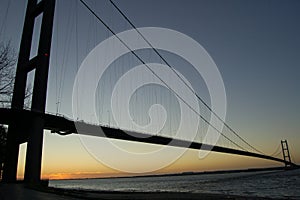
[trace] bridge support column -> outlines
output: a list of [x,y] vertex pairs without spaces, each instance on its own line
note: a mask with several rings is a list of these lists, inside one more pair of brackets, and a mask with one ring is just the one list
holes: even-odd
[[[21,42],[16,75],[11,109],[23,109],[26,89],[27,76],[29,72],[35,69],[35,73],[31,106],[31,110],[42,113],[45,112],[47,88],[49,64],[49,58],[50,54],[55,4],[55,0],[41,0],[38,4],[38,0],[28,0],[26,13]],[[25,178],[25,182],[32,183],[40,183],[42,151],[43,138],[44,120],[42,116],[43,115],[34,117],[28,125],[29,136],[26,141],[28,141],[26,155]],[[20,127],[21,119],[17,119],[20,120],[10,124],[9,123],[6,159],[4,164],[3,177],[3,182],[12,182],[16,181],[19,147],[19,143],[26,142],[21,140],[21,131],[24,135],[24,127]],[[32,46],[33,30],[34,30],[35,20],[40,14],[43,14],[39,40],[38,51],[37,55],[30,59],[30,54]]]
[[282,140],[281,143],[282,148],[283,158],[285,162],[285,167],[287,168],[292,166],[292,164],[289,151],[287,140]]

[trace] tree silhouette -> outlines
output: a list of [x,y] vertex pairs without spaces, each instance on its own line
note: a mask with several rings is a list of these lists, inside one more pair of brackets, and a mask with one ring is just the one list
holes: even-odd
[[13,90],[15,65],[16,61],[16,55],[14,50],[11,46],[9,42],[5,44],[3,43],[4,42],[0,43],[0,102],[2,107],[9,107],[11,102]]
[[2,179],[3,161],[4,163],[5,155],[5,149],[7,137],[7,131],[4,126],[0,126],[0,179]]
[[[12,47],[10,43],[11,42],[3,43],[5,42],[0,42],[0,106],[6,108],[10,107],[12,98],[13,90],[15,75],[15,66],[17,58],[15,51]],[[31,88],[30,84],[26,89],[25,98],[25,103],[24,107],[29,109],[30,102]]]
[[[15,51],[12,47],[10,42],[4,43],[5,42],[0,42],[0,107],[8,108],[11,107],[11,103],[13,92],[14,83],[15,75],[15,66],[17,58]],[[5,126],[0,124],[0,179],[2,176],[2,171],[5,152],[5,149],[7,137],[7,131]],[[24,108],[28,108],[30,104],[31,87],[29,85],[26,89],[25,98],[25,103]]]
[[[16,55],[12,47],[11,46],[10,42],[6,43],[6,44],[2,42],[0,44],[0,106],[3,107],[10,107],[11,100],[12,98],[14,79],[14,75],[16,59]],[[0,177],[2,177],[2,172],[4,159],[6,142],[7,136],[7,132],[4,126],[0,124]]]

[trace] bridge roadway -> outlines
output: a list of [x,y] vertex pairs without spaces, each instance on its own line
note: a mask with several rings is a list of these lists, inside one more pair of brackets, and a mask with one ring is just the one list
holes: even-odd
[[[289,164],[292,166],[297,166],[293,163],[287,163],[282,159],[277,158],[266,155],[241,150],[218,146],[195,142],[186,141],[162,136],[155,136],[143,133],[139,133],[130,131],[124,131],[119,129],[102,126],[91,124],[86,123],[82,121],[74,121],[70,119],[65,118],[64,116],[45,113],[40,113],[32,111],[26,110],[19,110],[3,108],[0,108],[0,124],[5,124],[16,123],[20,129],[17,141],[21,144],[28,141],[29,130],[28,125],[34,117],[42,115],[44,120],[44,129],[57,133],[61,135],[76,134],[78,133],[91,136],[104,137],[114,139],[146,143],[161,145],[168,145],[176,147],[187,148],[198,150],[210,150],[216,152],[240,155],[265,159],[279,162]],[[103,131],[99,131],[100,127]]]

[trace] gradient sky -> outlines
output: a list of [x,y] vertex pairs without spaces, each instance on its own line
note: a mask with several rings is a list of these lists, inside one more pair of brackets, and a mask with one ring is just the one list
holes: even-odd
[[[268,154],[272,154],[278,146],[281,139],[288,139],[292,156],[295,162],[300,163],[300,154],[299,150],[300,142],[299,128],[300,110],[299,106],[300,98],[300,29],[299,25],[300,13],[300,2],[296,0],[279,1],[273,0],[216,0],[160,1],[116,0],[115,2],[133,22],[138,27],[162,27],[177,30],[191,37],[202,45],[214,60],[222,76],[226,90],[227,100],[227,114],[226,121],[245,138],[251,143]],[[59,112],[71,117],[71,100],[73,83],[79,65],[92,48],[111,34],[90,15],[77,0],[57,0],[54,30],[53,35],[47,106],[47,111],[55,113],[59,87],[61,79],[66,80],[63,85]],[[90,155],[82,144],[78,136],[72,135],[63,137],[46,132],[44,140],[43,169],[43,177],[58,178],[93,177],[128,175],[122,172],[111,169],[95,159]],[[203,159],[199,159],[196,151],[191,150],[171,165],[154,173],[166,173],[188,171],[197,171],[223,169],[232,169],[265,166],[278,166],[278,163],[257,159],[213,153]],[[20,0],[11,1],[7,0],[2,0],[0,8],[1,42],[10,40],[17,52],[19,46],[26,5],[26,1]],[[126,30],[131,28],[106,0],[86,0],[101,17],[117,32]],[[147,147],[127,142],[119,142],[129,148],[142,149]],[[18,175],[22,177],[24,157],[20,156],[19,169]],[[200,96],[204,86],[200,84],[195,89]],[[25,145],[21,145],[21,156],[25,153]],[[194,77],[190,77],[192,83],[199,84]],[[61,75],[61,67],[65,68],[65,75]],[[128,65],[135,62],[121,61]],[[108,119],[103,119],[106,124]]]

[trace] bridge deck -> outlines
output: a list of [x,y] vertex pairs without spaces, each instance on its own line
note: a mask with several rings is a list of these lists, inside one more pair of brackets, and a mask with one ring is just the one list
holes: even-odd
[[[82,121],[75,122],[62,116],[56,116],[56,115],[40,113],[27,110],[19,110],[0,108],[0,124],[17,123],[20,128],[20,133],[18,139],[19,143],[27,142],[29,133],[28,126],[34,117],[42,115],[45,123],[44,126],[45,129],[50,130],[57,133],[61,135],[74,134],[78,133],[91,136],[103,137],[122,140],[146,143],[153,144],[164,145],[168,145],[176,147],[181,147],[199,150],[210,150],[216,152],[240,155],[259,158],[276,161],[282,163],[286,163],[283,159],[281,159],[261,154],[224,147],[218,146],[213,146],[213,145],[187,141],[161,136],[155,136],[147,134],[128,131],[124,132],[123,130],[102,126],[90,124],[86,123]],[[292,163],[287,163],[294,166],[296,165]]]

